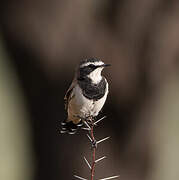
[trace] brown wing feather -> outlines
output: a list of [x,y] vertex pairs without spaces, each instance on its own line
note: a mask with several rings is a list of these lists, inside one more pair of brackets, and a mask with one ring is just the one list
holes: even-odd
[[73,90],[74,86],[75,88],[76,82],[76,77],[72,82],[71,86],[69,88],[66,93],[64,99],[65,107],[66,111],[68,109],[68,105],[70,101],[73,97],[71,94]]

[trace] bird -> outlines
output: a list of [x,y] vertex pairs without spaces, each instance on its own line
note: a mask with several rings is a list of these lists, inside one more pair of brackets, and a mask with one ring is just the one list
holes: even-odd
[[110,64],[106,64],[101,60],[97,58],[89,58],[81,61],[77,67],[75,74],[75,75],[71,84],[71,85],[67,91],[64,98],[65,105],[65,109],[67,112],[68,118],[61,122],[61,133],[75,134],[79,126],[80,128],[83,124],[83,119],[90,117],[94,117],[93,118],[97,117],[102,108],[105,103],[109,90],[108,91],[109,87],[107,80],[106,79],[101,73],[104,68],[110,66]]

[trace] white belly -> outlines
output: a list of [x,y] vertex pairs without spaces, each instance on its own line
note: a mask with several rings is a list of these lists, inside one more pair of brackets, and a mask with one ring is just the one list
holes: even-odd
[[73,97],[70,103],[71,110],[73,111],[74,116],[79,116],[84,118],[90,116],[97,116],[100,111],[102,108],[106,100],[108,92],[108,84],[106,87],[107,89],[105,95],[100,99],[96,101],[90,100],[83,96],[82,93],[82,92],[78,85],[73,89],[73,91],[74,99]]

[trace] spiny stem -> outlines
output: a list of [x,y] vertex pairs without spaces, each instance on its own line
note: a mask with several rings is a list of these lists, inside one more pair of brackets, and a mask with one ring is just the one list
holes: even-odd
[[[93,118],[91,116],[89,119],[84,121],[85,126],[86,124],[86,128],[84,128],[84,130],[88,130],[89,131],[89,135],[88,133],[87,136],[91,143],[92,147],[92,161],[90,164],[88,161],[84,156],[84,159],[85,161],[91,171],[90,178],[90,180],[94,180],[95,168],[96,163],[106,158],[106,156],[104,156],[96,160],[95,161],[96,157],[96,149],[98,144],[110,138],[111,137],[106,137],[100,140],[96,141],[95,137],[94,136],[94,128],[97,124],[99,122],[103,119],[106,117],[104,117],[99,120],[95,122]],[[100,179],[101,180],[108,180],[117,178],[120,176],[110,176],[112,177],[108,177]],[[76,175],[73,176],[81,180],[88,180],[86,179]]]
[[[91,174],[91,180],[94,180],[95,166],[95,161],[96,151],[96,147],[93,147],[92,158]],[[96,141],[94,137],[94,125],[92,121],[91,128],[91,137],[93,141]]]

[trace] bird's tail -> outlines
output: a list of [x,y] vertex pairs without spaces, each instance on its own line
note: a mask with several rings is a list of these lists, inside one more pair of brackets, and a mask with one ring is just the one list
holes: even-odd
[[81,121],[77,124],[75,124],[71,121],[65,122],[67,121],[63,121],[62,123],[61,121],[61,131],[59,132],[63,133],[74,134],[77,132],[78,128],[82,126],[83,124],[83,122]]

